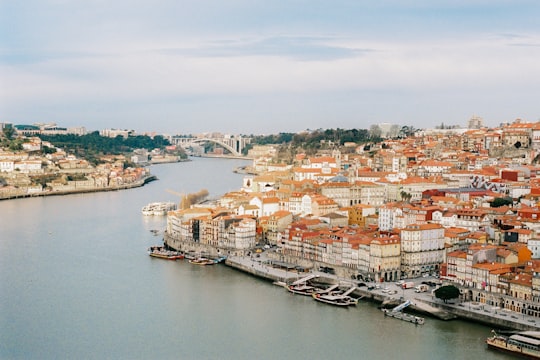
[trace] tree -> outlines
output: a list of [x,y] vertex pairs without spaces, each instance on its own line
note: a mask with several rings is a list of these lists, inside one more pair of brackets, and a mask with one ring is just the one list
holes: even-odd
[[401,137],[409,137],[413,135],[416,131],[416,129],[412,126],[404,125],[406,126],[402,126],[399,133]]
[[56,153],[57,149],[53,147],[43,146],[42,149],[42,153],[45,154],[51,154]]
[[18,139],[10,141],[9,147],[8,145],[9,150],[14,151],[19,151],[23,149],[22,142],[20,139]]
[[460,294],[460,289],[453,285],[447,285],[445,286],[441,286],[440,288],[436,289],[434,293],[437,298],[442,299],[446,304],[448,300],[458,298]]
[[374,124],[370,126],[369,132],[372,139],[380,139],[381,135],[382,135],[382,131],[379,125],[375,124]]
[[403,200],[409,202],[412,198],[412,194],[405,192],[407,191],[402,191],[401,190],[400,195],[402,199]]
[[4,127],[2,131],[4,136],[7,138],[5,139],[11,140],[14,133],[15,133],[15,129],[11,127]]
[[492,201],[490,205],[490,207],[496,208],[499,207],[513,204],[513,202],[512,198],[505,197],[507,198],[497,198]]
[[398,137],[399,134],[401,129],[399,125],[395,124],[391,125],[388,136],[392,138],[394,138]]

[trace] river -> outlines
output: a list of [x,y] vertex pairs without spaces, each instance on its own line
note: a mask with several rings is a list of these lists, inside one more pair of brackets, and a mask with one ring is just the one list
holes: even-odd
[[160,179],[139,188],[121,191],[0,201],[0,359],[346,359],[350,358],[371,359],[465,359],[482,358],[505,359],[505,355],[485,349],[484,338],[490,335],[490,328],[461,321],[442,321],[427,317],[425,325],[419,326],[384,317],[375,304],[361,301],[356,308],[342,309],[318,303],[307,297],[291,295],[281,288],[222,265],[208,267],[194,266],[184,261],[171,262],[149,257],[145,251],[148,246],[161,243],[161,237],[152,235],[151,230],[164,230],[166,218],[141,216],[141,206],[153,201],[180,201],[171,191],[190,194],[206,188],[212,198],[240,188],[242,176],[232,172],[233,168],[247,163],[241,160],[197,158],[189,162],[153,166],[150,171]]

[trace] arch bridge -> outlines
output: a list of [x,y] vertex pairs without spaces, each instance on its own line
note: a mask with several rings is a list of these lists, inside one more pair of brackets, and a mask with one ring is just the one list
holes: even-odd
[[173,137],[170,142],[175,145],[179,145],[185,148],[191,147],[194,144],[210,142],[217,144],[223,147],[229,151],[236,156],[242,156],[242,152],[246,145],[251,142],[251,138],[244,137],[240,136],[226,136],[222,137]]

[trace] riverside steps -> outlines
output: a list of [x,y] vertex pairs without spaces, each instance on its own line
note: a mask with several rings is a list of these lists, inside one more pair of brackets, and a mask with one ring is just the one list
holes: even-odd
[[246,256],[229,256],[225,262],[227,266],[263,279],[282,285],[289,284],[310,274],[318,275],[320,283],[328,284],[338,284],[344,288],[353,285],[358,286],[351,295],[359,299],[379,303],[381,307],[386,308],[394,307],[408,300],[412,303],[406,308],[413,312],[423,314],[441,320],[459,319],[478,323],[500,329],[529,330],[540,330],[540,321],[533,317],[499,309],[494,309],[484,304],[469,302],[459,302],[456,298],[455,303],[445,303],[437,298],[430,292],[417,293],[412,289],[404,289],[393,283],[369,283],[359,287],[360,283],[355,280],[348,279],[316,271],[300,272],[294,270],[294,264],[280,263],[275,263],[263,253],[260,257]]
[[[229,256],[224,264],[238,270],[275,283],[285,285],[307,276],[308,273],[300,273],[296,271],[291,271],[287,268],[272,265],[271,260],[265,257],[253,258],[249,256]],[[408,298],[402,297],[394,297],[376,290],[370,290],[366,287],[357,287],[350,295],[363,300],[367,300],[382,304],[381,306],[397,306]],[[442,320],[450,320],[458,317],[443,309],[431,306],[426,303],[419,303],[411,301],[409,308],[414,311],[433,316]],[[310,270],[309,274],[318,275],[320,283],[325,285],[334,284],[338,284],[344,288],[358,285],[358,281],[340,278],[336,276],[325,273]],[[412,294],[415,294],[413,290]]]
[[226,265],[236,269],[264,279],[273,282],[287,284],[299,279],[300,278],[306,276],[289,270],[288,266],[293,264],[283,264],[283,266],[279,267],[272,266],[267,260],[264,261],[259,258],[254,259],[249,256],[228,256],[225,262]]

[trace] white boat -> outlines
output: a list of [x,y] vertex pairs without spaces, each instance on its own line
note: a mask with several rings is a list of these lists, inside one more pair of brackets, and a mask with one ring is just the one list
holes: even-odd
[[534,359],[540,359],[540,332],[536,331],[523,331],[508,335],[504,335],[498,334],[493,330],[493,336],[486,339],[486,343],[490,349],[491,348],[512,354]]
[[214,260],[202,257],[199,258],[195,259],[190,259],[187,261],[191,264],[200,265],[212,265],[217,263]]
[[396,311],[385,309],[383,309],[383,313],[387,316],[402,320],[416,324],[421,325],[425,324],[425,320],[424,318],[413,315],[400,311]]
[[146,216],[162,216],[166,215],[168,211],[176,210],[177,209],[177,205],[175,203],[171,202],[153,202],[143,206],[142,210],[142,214]]

